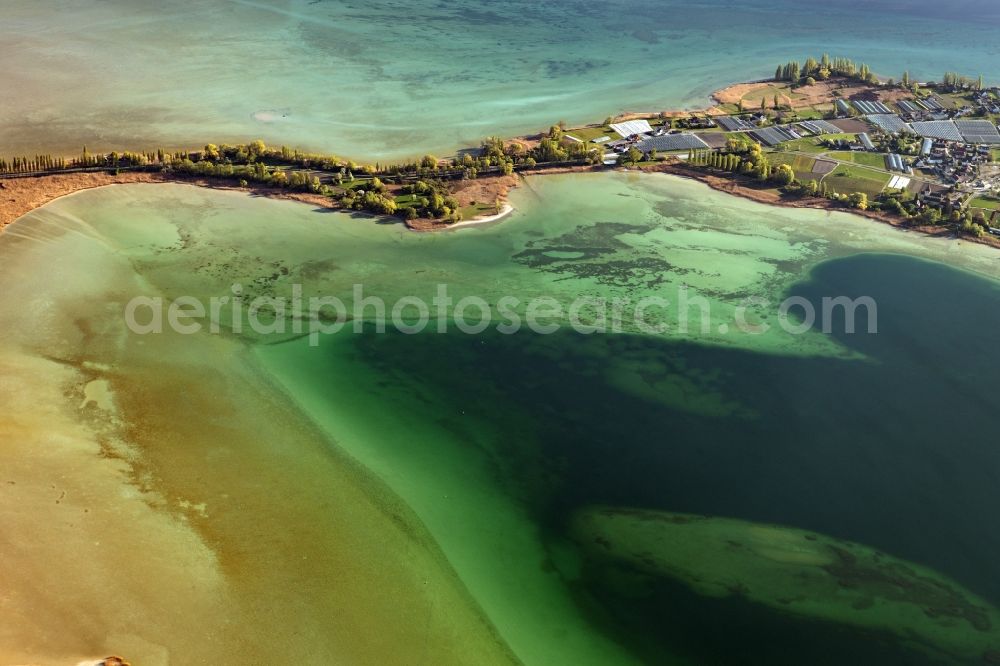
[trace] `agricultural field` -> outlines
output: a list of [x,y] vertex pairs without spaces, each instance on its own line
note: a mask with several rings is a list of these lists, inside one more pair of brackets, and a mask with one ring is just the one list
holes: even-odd
[[947,109],[953,109],[970,104],[971,104],[971,96],[967,93],[939,93],[935,95]]
[[788,164],[794,171],[797,179],[804,182],[817,177],[813,172],[817,159],[804,155],[793,154],[778,152],[769,154],[772,165],[776,166],[780,164]]
[[847,151],[836,151],[826,154],[832,159],[881,169],[885,169],[885,154],[863,152]]
[[827,186],[838,193],[847,194],[858,192],[864,192],[870,197],[874,197],[882,191],[888,183],[890,178],[889,174],[876,172],[869,169],[854,167],[847,165],[840,165],[830,174],[823,181]]

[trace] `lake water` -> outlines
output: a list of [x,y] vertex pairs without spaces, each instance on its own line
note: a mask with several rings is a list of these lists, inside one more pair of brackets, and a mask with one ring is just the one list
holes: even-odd
[[84,144],[93,150],[196,147],[208,142],[244,142],[252,138],[372,161],[452,152],[491,135],[536,132],[562,119],[572,123],[595,122],[620,111],[705,106],[712,91],[734,82],[772,76],[776,64],[826,52],[868,62],[877,73],[898,78],[906,68],[916,77],[939,78],[947,70],[993,79],[1000,56],[1000,10],[993,0],[957,0],[943,5],[935,0],[817,3],[776,0],[719,1],[635,0],[596,4],[582,0],[491,2],[483,0],[352,1],[284,0],[177,1],[87,0],[71,3],[7,0],[0,15],[0,43],[3,55],[0,88],[15,91],[0,107],[0,155],[77,154]]
[[[737,592],[716,597],[698,595],[677,576],[659,576],[598,557],[571,527],[592,506],[704,514],[811,531],[886,553],[928,570],[976,607],[1000,607],[995,507],[1000,469],[992,330],[1000,323],[1000,262],[991,248],[907,233],[845,214],[768,208],[668,176],[621,173],[533,178],[512,193],[517,212],[502,224],[423,236],[365,217],[311,210],[307,205],[176,185],[127,185],[80,193],[32,212],[0,237],[4,378],[0,387],[22,444],[53,453],[44,470],[20,471],[15,492],[68,492],[37,514],[65,544],[83,537],[75,522],[105,519],[86,533],[111,542],[145,544],[142,553],[97,548],[81,560],[53,546],[13,551],[14,565],[59,571],[61,583],[39,595],[19,575],[9,593],[37,618],[0,627],[0,643],[23,646],[26,655],[122,652],[145,663],[259,655],[341,663],[746,663],[749,655],[758,663],[978,663],[999,629],[956,622],[941,631],[973,636],[957,648],[930,629],[915,638],[866,627],[866,607],[857,607],[853,624],[770,610]],[[229,294],[237,282],[248,296],[288,296],[299,283],[307,294],[350,298],[355,284],[390,303],[406,295],[430,300],[443,283],[455,299],[477,295],[494,307],[502,297],[676,298],[683,286],[711,307],[706,331],[681,332],[664,309],[651,316],[671,326],[654,336],[627,327],[619,334],[539,333],[376,333],[372,325],[319,338],[244,332],[138,335],[125,329],[121,309],[133,295],[207,298]],[[872,297],[878,304],[878,334],[811,331],[797,336],[781,327],[774,307],[790,294],[818,304],[824,296]],[[753,298],[771,303],[753,310],[753,321],[771,326],[760,336],[733,330],[737,307]],[[56,642],[40,628],[58,619],[67,630]],[[95,601],[95,588],[124,601],[120,607]]]

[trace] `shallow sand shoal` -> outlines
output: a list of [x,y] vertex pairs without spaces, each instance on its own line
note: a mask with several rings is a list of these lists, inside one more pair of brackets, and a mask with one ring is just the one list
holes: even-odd
[[166,179],[160,174],[145,172],[127,172],[116,175],[104,172],[92,172],[90,173],[56,174],[39,177],[9,178],[0,179],[0,230],[28,212],[60,197],[82,190],[120,183],[159,182]]
[[6,333],[0,361],[0,545],[0,663],[65,664],[119,654],[133,663],[155,666],[192,663],[517,664],[517,660],[478,607],[413,512],[326,438],[261,375],[242,344],[218,335],[198,340],[170,333],[137,338],[123,331],[120,305],[129,294],[148,293],[151,286],[86,222],[50,214],[17,223],[17,233],[0,234],[0,326]]

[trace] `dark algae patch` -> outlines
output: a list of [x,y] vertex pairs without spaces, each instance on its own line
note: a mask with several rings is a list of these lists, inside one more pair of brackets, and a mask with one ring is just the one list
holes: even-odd
[[713,518],[663,512],[594,508],[579,511],[573,518],[571,532],[589,556],[590,566],[598,571],[610,563],[630,572],[679,581],[704,598],[735,598],[807,620],[817,620],[895,638],[901,644],[934,659],[974,662],[991,654],[1000,643],[1000,633],[994,628],[1000,613],[981,598],[931,570],[861,545],[801,530],[723,518]]
[[523,250],[513,256],[514,261],[530,268],[563,275],[568,278],[591,278],[601,285],[620,287],[655,287],[664,283],[671,274],[678,275],[684,272],[663,259],[646,254],[622,241],[619,237],[625,234],[642,234],[650,231],[652,227],[612,222],[599,222],[588,226],[583,226],[557,237],[528,242]]
[[[1000,291],[993,282],[938,264],[891,255],[859,255],[822,264],[790,291],[818,304],[824,295],[870,296],[878,302],[878,333],[847,335],[836,321],[832,335],[857,357],[792,357],[633,335],[529,334],[363,335],[350,337],[352,363],[412,393],[414,404],[479,450],[504,492],[527,511],[542,531],[554,569],[595,624],[649,663],[671,663],[666,654],[712,664],[978,664],[996,657],[1000,591],[1000,534],[991,515],[1000,498],[1000,453],[995,434],[1000,398],[995,388],[1000,366],[990,336],[967,333],[1000,329]],[[709,525],[712,536],[686,562],[674,562],[673,544],[652,534],[688,535]],[[596,506],[609,507],[612,523],[581,536],[579,518]],[[560,240],[534,249],[582,252],[581,244]],[[618,524],[643,526],[624,541]],[[855,330],[868,330],[861,313]]]

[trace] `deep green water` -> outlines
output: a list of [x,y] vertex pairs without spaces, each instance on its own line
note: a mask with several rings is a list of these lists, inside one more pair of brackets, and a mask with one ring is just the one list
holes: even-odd
[[486,135],[537,132],[557,121],[594,122],[620,111],[704,106],[713,90],[738,81],[771,76],[777,63],[827,52],[869,62],[877,73],[898,78],[906,68],[916,77],[938,78],[947,70],[995,79],[1000,55],[1000,15],[993,0],[896,0],[805,3],[792,0],[619,0],[597,4],[581,0],[490,2],[483,0],[236,0],[222,1],[84,0],[77,2],[7,0],[0,11],[0,87],[13,91],[0,110],[0,155],[48,153],[76,154],[85,143],[91,150],[197,146],[207,142],[264,140],[369,160],[419,156],[474,145]]
[[[372,453],[390,467],[414,457],[433,460],[454,446],[473,449],[488,463],[487,478],[522,506],[539,529],[546,556],[533,564],[560,577],[586,616],[649,663],[670,663],[674,655],[698,663],[837,664],[850,663],[925,664],[923,654],[901,650],[890,640],[818,623],[800,622],[740,601],[703,599],[671,581],[611,577],[597,565],[582,564],[565,531],[576,509],[593,505],[657,508],[799,527],[866,544],[942,572],[996,603],[1000,603],[999,533],[992,516],[998,497],[1000,455],[995,432],[1000,403],[994,382],[1000,367],[990,335],[969,335],[1000,326],[998,285],[940,265],[897,255],[862,255],[824,263],[791,292],[817,302],[826,294],[871,295],[879,302],[880,332],[875,336],[834,336],[865,359],[799,358],[629,336],[532,335],[365,335],[333,340],[322,350],[304,349],[277,355],[294,386],[318,392],[312,407],[341,413],[338,375],[351,377],[349,391],[367,392],[372,419],[409,421],[415,413],[448,434],[441,442],[418,434],[372,438]],[[608,370],[619,363],[637,367],[635,381],[652,395],[666,383],[682,384],[696,408],[686,409],[675,400],[637,399],[638,390],[621,390]],[[426,474],[429,482],[453,489],[452,470],[445,465],[423,469],[406,464],[399,474]],[[449,528],[474,535],[490,517],[473,510],[460,512],[473,524]],[[718,403],[726,410],[702,411]]]
[[[457,333],[414,335],[340,332],[313,345],[296,335],[222,334],[245,343],[251,356],[220,355],[209,333],[188,336],[183,362],[209,374],[245,363],[263,373],[326,432],[332,450],[355,459],[414,511],[470,593],[523,663],[916,664],[930,658],[889,636],[780,613],[735,597],[705,598],[673,579],[608,566],[571,538],[569,523],[579,510],[598,505],[703,514],[804,529],[862,544],[927,567],[1000,607],[995,507],[1000,496],[1000,452],[996,445],[998,365],[992,333],[1000,323],[1000,264],[993,249],[903,232],[846,214],[775,209],[713,192],[700,184],[660,175],[619,174],[542,176],[514,191],[515,214],[499,225],[422,235],[365,217],[314,211],[309,206],[179,185],[117,186],[66,197],[27,216],[0,238],[19,276],[38,273],[30,299],[16,289],[3,311],[11,331],[5,344],[29,346],[39,330],[74,345],[73,321],[60,323],[61,312],[87,312],[93,329],[110,331],[122,350],[107,358],[143,358],[146,340],[123,329],[121,307],[133,294],[207,297],[225,295],[239,281],[250,295],[288,295],[296,282],[309,294],[349,297],[353,283],[390,302],[407,294],[429,299],[443,282],[454,296],[478,295],[494,305],[501,296],[674,297],[684,284],[712,305],[709,330],[645,335],[629,327],[620,334]],[[773,325],[763,336],[720,331],[743,299],[754,296],[776,303],[787,296],[872,296],[878,304],[878,334],[845,334],[836,320],[830,333],[787,334],[765,310],[755,321]],[[291,438],[273,443],[277,462],[297,449]],[[182,414],[178,418],[215,420],[214,414]],[[154,396],[161,378],[147,377]]]

